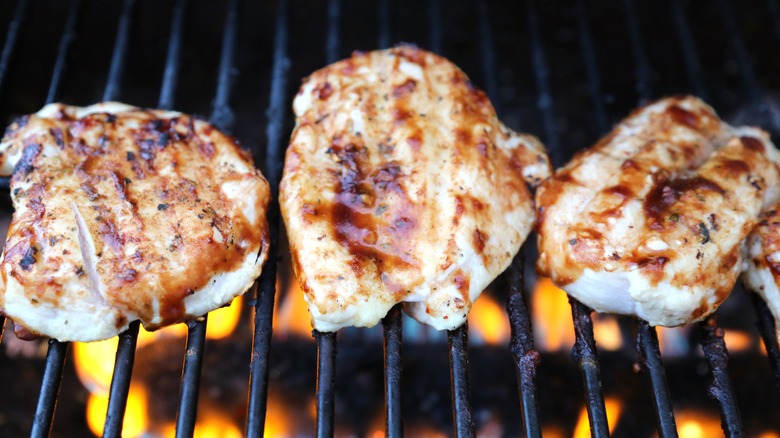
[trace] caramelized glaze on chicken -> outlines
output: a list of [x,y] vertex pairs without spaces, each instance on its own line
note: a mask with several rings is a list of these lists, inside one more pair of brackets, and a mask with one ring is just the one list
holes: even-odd
[[542,145],[533,137],[514,133],[501,124],[485,94],[473,87],[464,73],[446,59],[408,45],[386,50],[358,54],[317,71],[305,80],[293,104],[297,122],[287,153],[279,201],[289,237],[294,270],[305,294],[316,330],[333,331],[345,326],[373,326],[397,303],[405,302],[406,310],[417,319],[441,330],[461,326],[472,304],[486,286],[507,267],[531,229],[535,216],[528,184],[535,184],[549,175],[549,164]]
[[224,305],[251,287],[267,256],[267,227],[265,215],[269,194],[268,185],[247,154],[233,140],[205,122],[180,113],[140,109],[116,103],[105,103],[82,108],[53,104],[10,125],[0,146],[0,173],[10,176],[14,213],[0,267],[0,309],[23,331],[67,341],[88,341],[109,338],[127,328],[129,323],[139,318],[149,330],[199,316]]
[[709,106],[694,97],[675,97],[661,100],[636,111],[596,145],[578,155],[537,191],[539,256],[537,269],[577,299],[598,311],[636,315],[654,325],[674,326],[702,319],[716,309],[730,293],[741,268],[745,238],[757,221],[761,209],[778,198],[778,153],[764,132],[753,128],[734,128],[721,121]]

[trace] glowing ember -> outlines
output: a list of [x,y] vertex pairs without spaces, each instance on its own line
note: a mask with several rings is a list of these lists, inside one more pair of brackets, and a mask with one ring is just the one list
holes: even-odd
[[501,306],[490,296],[485,294],[480,297],[474,304],[468,316],[469,329],[480,339],[486,343],[492,345],[502,345],[508,342],[510,335],[510,328],[507,314]]
[[[143,387],[131,384],[128,395],[125,414],[123,422],[122,433],[122,437],[133,437],[140,436],[146,431],[148,420],[146,412],[147,400],[147,394]],[[87,403],[87,422],[90,429],[96,436],[102,436],[108,404],[108,392],[98,391],[91,394]]]
[[724,336],[724,341],[729,353],[736,353],[749,351],[755,348],[757,339],[744,331],[732,330],[726,330]]
[[209,313],[206,333],[206,337],[210,339],[221,339],[230,335],[235,329],[240,319],[242,307],[242,299],[234,299],[230,305],[215,310]]
[[532,296],[532,312],[535,340],[535,344],[543,351],[556,351],[562,349],[570,349],[574,342],[574,333],[571,310],[566,293],[553,284],[549,278],[539,278]]
[[[607,417],[609,432],[611,434],[620,417],[622,410],[622,404],[616,399],[607,397],[605,400],[605,406]],[[591,437],[590,427],[586,408],[583,408],[580,414],[573,436],[575,438],[587,438]]]

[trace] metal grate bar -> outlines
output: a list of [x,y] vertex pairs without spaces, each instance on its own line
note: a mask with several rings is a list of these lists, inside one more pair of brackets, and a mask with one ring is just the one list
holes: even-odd
[[[104,428],[104,437],[120,437],[132,373],[138,332],[139,328],[139,321],[134,321],[127,330],[119,335],[119,339],[114,367]],[[103,96],[103,100],[112,100],[118,98],[119,94],[121,77],[123,73],[129,38],[129,32],[134,4],[134,0],[125,0],[122,7],[107,83]]]
[[249,395],[246,431],[246,436],[261,436],[263,432],[267,408],[267,398],[274,301],[276,288],[277,262],[276,257],[279,228],[279,208],[276,200],[281,172],[282,154],[284,146],[282,135],[284,129],[287,82],[290,62],[287,56],[288,44],[288,21],[287,0],[280,0],[277,6],[271,81],[269,104],[266,114],[268,119],[266,129],[266,157],[263,169],[271,188],[272,198],[267,215],[270,239],[269,257],[263,269],[256,294],[254,323],[255,327],[250,365],[249,388]]
[[234,68],[234,63],[237,41],[239,6],[238,0],[230,0],[227,7],[227,14],[222,42],[217,91],[209,121],[220,129],[229,133],[233,126],[234,120],[234,116],[229,102],[233,83],[237,72]]
[[118,99],[122,76],[124,73],[124,67],[129,39],[129,34],[135,0],[124,0],[121,11],[113,53],[107,81],[103,96],[103,101],[108,101]]
[[575,331],[575,345],[571,352],[573,360],[578,363],[582,376],[586,399],[586,404],[592,437],[609,437],[609,430],[603,394],[601,384],[599,366],[594,336],[591,315],[592,310],[573,298],[569,297]]
[[396,304],[382,321],[384,334],[384,350],[385,358],[384,369],[386,420],[386,437],[403,437],[403,427],[401,407],[401,381],[403,368],[401,351],[402,343],[402,321],[401,306]]
[[540,32],[538,16],[536,12],[535,0],[526,0],[526,14],[531,46],[531,55],[538,92],[537,106],[542,115],[545,143],[551,152],[553,163],[562,166],[563,152],[559,146],[559,139],[552,94],[549,79],[549,71]]
[[339,59],[340,37],[339,27],[341,7],[340,0],[328,0],[327,11],[327,16],[328,22],[326,42],[325,48],[326,52],[326,62],[329,64],[335,62]]
[[429,26],[430,34],[429,36],[430,40],[429,44],[431,49],[434,53],[441,54],[443,49],[442,40],[443,36],[443,32],[441,20],[441,13],[440,0],[429,0]]
[[0,316],[0,342],[1,342],[3,337],[5,326],[6,319],[4,316]]
[[635,70],[636,80],[636,90],[640,100],[641,105],[653,98],[653,94],[651,86],[649,62],[642,43],[640,28],[635,7],[633,0],[623,0],[623,5],[625,10],[626,22],[631,48],[636,66]]
[[701,342],[705,356],[712,370],[713,380],[709,388],[709,394],[719,402],[723,430],[727,437],[740,437],[744,435],[740,416],[732,383],[728,373],[728,352],[723,338],[724,334],[723,329],[717,327],[715,318],[709,318],[700,324],[701,334]]
[[689,27],[686,21],[682,3],[678,0],[670,0],[670,4],[673,21],[678,37],[685,67],[688,78],[692,86],[694,93],[705,101],[709,101],[709,95],[704,82],[704,74],[700,64],[697,50]]
[[735,18],[735,14],[729,0],[717,0],[716,4],[730,44],[737,62],[741,81],[750,101],[755,102],[760,100],[762,95],[760,87],[756,79],[753,68],[741,37]]
[[597,58],[589,25],[586,5],[584,0],[578,0],[576,18],[577,18],[578,38],[580,42],[588,83],[589,92],[593,101],[596,124],[599,133],[605,133],[609,128],[609,124],[604,102],[604,94],[601,87],[601,82]]
[[121,433],[134,362],[137,339],[139,328],[139,321],[131,323],[129,329],[119,335],[118,345],[109,396],[109,400],[105,422],[103,436],[110,438],[117,438],[121,437]]
[[533,329],[524,296],[524,258],[521,252],[514,259],[510,268],[510,283],[507,307],[511,329],[511,338],[509,346],[516,363],[524,436],[528,438],[541,436],[536,384],[536,369],[541,358],[533,343]]
[[64,70],[66,65],[67,57],[71,44],[75,38],[75,30],[82,0],[71,0],[69,9],[63,33],[61,37],[53,72],[46,99],[46,104],[55,102],[58,96],[61,81],[64,74]]
[[379,26],[378,39],[378,47],[381,49],[388,48],[391,44],[392,39],[391,34],[391,21],[390,0],[379,0],[377,9]]
[[333,437],[334,433],[335,383],[336,333],[322,333],[316,330],[312,332],[316,340],[317,346],[317,370],[316,393],[317,408],[316,431],[316,436],[320,438]]
[[[50,339],[48,344],[48,348],[42,382],[31,432],[31,437],[45,437],[49,435],[55,412],[57,399],[69,343]],[[63,75],[68,52],[75,33],[75,28],[81,0],[72,0],[70,6],[59,47],[46,100],[47,104],[54,101],[59,91],[59,86]]]
[[7,31],[6,38],[2,51],[0,54],[0,88],[1,90],[8,70],[9,64],[17,45],[19,30],[26,14],[28,6],[28,0],[20,0],[17,5]]
[[188,0],[177,0],[174,8],[171,26],[171,33],[167,50],[166,61],[158,104],[158,108],[170,110],[174,107],[176,84],[180,67],[180,56],[184,24],[184,18]]
[[468,344],[468,324],[466,321],[461,327],[447,332],[448,338],[453,407],[454,431],[455,437],[474,437],[476,432],[472,416],[469,377],[469,365],[467,348]]
[[191,437],[194,433],[197,413],[201,373],[207,325],[207,314],[202,319],[188,322],[188,334],[185,351],[181,382],[179,406],[177,411],[176,428],[176,436]]
[[649,372],[651,380],[660,436],[663,437],[676,437],[677,433],[673,409],[670,399],[659,348],[657,334],[654,328],[644,321],[638,322],[638,345],[642,362],[645,368]]
[[41,390],[38,399],[31,432],[30,437],[48,437],[53,419],[65,361],[67,354],[69,343],[63,343],[50,338],[46,359],[46,364],[42,380]]
[[757,315],[757,325],[762,336],[773,371],[776,385],[780,390],[780,346],[777,339],[776,323],[772,314],[763,299],[757,294],[753,293],[752,296]]
[[492,32],[487,2],[479,1],[477,4],[477,11],[479,24],[480,44],[480,53],[482,56],[482,64],[485,77],[484,83],[486,92],[496,111],[500,113],[500,101],[498,93],[498,83],[496,75],[496,58]]

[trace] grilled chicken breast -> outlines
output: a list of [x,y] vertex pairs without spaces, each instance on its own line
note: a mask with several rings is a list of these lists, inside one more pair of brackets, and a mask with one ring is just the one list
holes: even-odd
[[472,86],[465,74],[448,60],[412,46],[400,46],[389,50],[361,53],[321,69],[305,79],[293,103],[297,120],[286,157],[279,199],[289,238],[294,270],[305,294],[316,330],[333,331],[345,326],[373,326],[397,303],[405,302],[406,309],[413,317],[438,329],[451,329],[463,324],[472,303],[487,285],[506,268],[528,234],[535,219],[532,199],[527,186],[548,177],[550,170],[543,146],[531,136],[516,134],[501,124],[485,94]]
[[19,119],[9,127],[0,145],[0,174],[12,175],[11,194],[15,209],[0,267],[0,310],[15,322],[19,330],[67,341],[90,341],[113,337],[138,318],[150,329],[196,317],[226,304],[250,288],[267,257],[268,238],[265,215],[269,194],[268,184],[234,140],[207,123],[176,112],[146,110],[111,102],[82,108],[56,104],[48,105],[36,114]]
[[780,204],[775,204],[762,214],[759,222],[748,237],[747,242],[748,257],[745,261],[743,269],[742,280],[745,286],[763,298],[775,319],[777,332],[778,342],[780,342],[780,286]]
[[636,315],[653,325],[674,326],[702,319],[715,310],[731,291],[742,266],[744,240],[757,221],[761,209],[778,199],[778,152],[764,132],[754,128],[734,128],[721,121],[709,106],[694,97],[676,97],[661,100],[636,111],[596,145],[578,155],[537,190],[539,256],[537,268],[540,274],[548,276],[575,298],[598,311]]

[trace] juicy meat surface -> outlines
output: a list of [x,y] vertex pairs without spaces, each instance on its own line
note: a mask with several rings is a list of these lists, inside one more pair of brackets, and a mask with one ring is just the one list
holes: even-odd
[[744,270],[741,278],[745,286],[761,296],[766,302],[768,307],[775,318],[778,341],[780,340],[780,204],[775,204],[761,214],[760,221],[747,238],[747,250],[748,256],[744,264]]
[[267,257],[268,240],[265,213],[270,194],[267,182],[234,140],[207,123],[180,113],[141,109],[109,101],[84,108],[53,104],[32,115],[20,118],[9,127],[0,145],[0,174],[10,175],[14,212],[0,266],[0,311],[15,321],[18,334],[44,335],[64,341],[89,341],[110,338],[127,328],[130,322],[140,319],[149,330],[199,316],[226,304],[250,288]]
[[535,218],[532,198],[527,187],[547,177],[551,171],[543,146],[533,137],[512,132],[499,121],[486,95],[472,86],[466,75],[448,60],[415,47],[401,46],[389,50],[360,53],[317,71],[305,79],[293,103],[297,120],[287,153],[280,193],[280,204],[289,237],[294,271],[305,293],[315,329],[331,332],[345,326],[373,326],[397,303],[404,302],[406,310],[418,320],[439,329],[452,329],[463,323],[472,304],[486,286],[507,267],[529,233]]
[[674,97],[660,100],[636,111],[596,145],[582,152],[537,190],[539,256],[536,269],[578,300],[598,311],[635,315],[654,325],[674,326],[702,319],[715,310],[729,294],[741,269],[745,238],[756,223],[762,208],[778,199],[778,152],[764,132],[754,128],[734,128],[721,121],[709,106],[694,97]]

